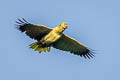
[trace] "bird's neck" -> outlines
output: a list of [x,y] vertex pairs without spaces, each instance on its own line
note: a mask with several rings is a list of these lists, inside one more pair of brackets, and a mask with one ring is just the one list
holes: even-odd
[[62,34],[64,30],[61,29],[60,26],[58,26],[53,29],[53,30],[55,33]]

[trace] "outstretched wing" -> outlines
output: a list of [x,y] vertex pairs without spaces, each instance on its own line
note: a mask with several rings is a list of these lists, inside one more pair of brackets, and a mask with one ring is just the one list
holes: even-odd
[[80,55],[81,57],[84,56],[84,58],[90,58],[88,59],[93,58],[94,54],[93,53],[95,52],[93,52],[83,45],[74,39],[63,34],[61,38],[54,43],[53,42],[53,46],[54,48],[66,51],[68,51],[77,55]]
[[18,30],[21,30],[19,31],[24,32],[31,38],[39,41],[42,37],[49,33],[52,29],[47,27],[43,25],[37,25],[28,23],[25,19],[20,20],[19,18],[18,21],[16,21],[18,28],[17,26]]

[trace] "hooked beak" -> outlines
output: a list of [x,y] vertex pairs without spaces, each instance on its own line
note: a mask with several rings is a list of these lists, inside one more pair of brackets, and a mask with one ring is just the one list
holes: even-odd
[[64,29],[68,28],[68,25],[66,25],[63,27]]

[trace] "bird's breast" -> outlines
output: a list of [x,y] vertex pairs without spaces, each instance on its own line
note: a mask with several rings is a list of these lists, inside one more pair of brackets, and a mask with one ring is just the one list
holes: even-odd
[[61,34],[56,33],[51,31],[51,32],[46,35],[43,39],[45,43],[49,44],[53,43],[58,40],[61,36]]

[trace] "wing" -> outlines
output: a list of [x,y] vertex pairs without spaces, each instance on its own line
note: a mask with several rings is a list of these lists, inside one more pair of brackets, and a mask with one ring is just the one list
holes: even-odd
[[18,21],[16,21],[18,28],[17,26],[18,30],[21,30],[19,31],[24,32],[31,38],[39,41],[42,37],[49,33],[52,29],[47,27],[43,25],[37,25],[28,23],[25,19],[22,20],[18,19]]
[[53,46],[54,48],[66,51],[68,51],[77,55],[80,55],[81,57],[84,56],[84,58],[90,58],[88,59],[93,58],[94,55],[93,54],[94,52],[90,50],[86,47],[74,39],[67,36],[63,34],[61,38],[54,43],[53,42]]

